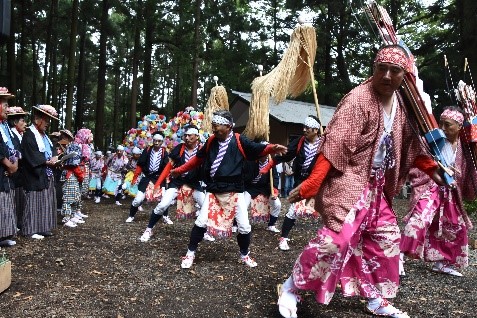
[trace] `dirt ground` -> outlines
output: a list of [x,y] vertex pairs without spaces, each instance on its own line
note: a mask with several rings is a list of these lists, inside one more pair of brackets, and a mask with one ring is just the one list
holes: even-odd
[[[54,236],[40,241],[19,237],[16,246],[5,250],[12,262],[12,285],[0,295],[0,317],[278,317],[276,285],[287,277],[298,254],[320,225],[320,221],[300,220],[290,234],[291,251],[283,252],[277,248],[279,234],[268,233],[263,224],[254,224],[251,254],[259,264],[256,268],[249,268],[239,262],[238,249],[235,239],[201,243],[194,265],[189,271],[180,268],[181,258],[186,251],[192,220],[178,221],[174,220],[175,210],[171,209],[174,225],[157,224],[151,242],[141,243],[139,238],[146,226],[152,206],[146,204],[145,212],[139,212],[134,223],[125,224],[130,202],[127,198],[119,208],[111,199],[102,199],[101,204],[94,204],[91,200],[85,201],[83,212],[90,215],[85,224],[73,229],[59,225]],[[428,265],[415,261],[408,261],[406,265],[407,275],[394,302],[397,307],[409,313],[411,317],[475,317],[477,294],[477,250],[471,250],[470,266],[463,271],[465,277],[459,278],[431,272]],[[357,298],[343,298],[338,291],[329,306],[317,304],[311,293],[303,293],[303,299],[298,308],[299,317],[371,317],[363,312],[364,300]],[[401,216],[408,203],[404,200],[396,200],[394,206]],[[278,226],[286,210],[286,202],[282,200],[284,204]]]

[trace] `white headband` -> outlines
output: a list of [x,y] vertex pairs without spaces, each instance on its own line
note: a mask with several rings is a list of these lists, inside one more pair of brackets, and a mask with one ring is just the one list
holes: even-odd
[[118,151],[124,151],[124,147],[122,145],[118,145],[117,148]]
[[134,147],[132,151],[133,154],[141,154],[141,150],[137,147]]
[[320,128],[320,123],[318,121],[311,117],[307,117],[305,120],[304,124],[306,127],[313,128]]
[[213,115],[212,122],[212,123],[216,124],[225,125],[233,126],[233,123],[226,118],[222,116],[217,115]]
[[188,128],[186,132],[184,133],[187,135],[196,134],[194,135],[199,135],[199,133],[198,129],[191,127],[193,128]]
[[160,134],[156,134],[153,136],[153,140],[157,140],[162,141],[164,139],[162,135]]

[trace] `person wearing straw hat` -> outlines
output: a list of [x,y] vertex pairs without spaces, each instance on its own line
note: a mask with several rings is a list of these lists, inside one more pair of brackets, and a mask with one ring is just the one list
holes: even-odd
[[[295,139],[288,145],[286,154],[281,156],[276,156],[260,171],[265,174],[269,168],[281,163],[285,163],[293,160],[294,182],[295,187],[305,180],[312,170],[316,162],[322,140],[319,135],[321,125],[320,121],[316,116],[310,115],[305,118],[303,129],[303,136]],[[285,251],[290,249],[288,242],[289,240],[288,236],[295,223],[297,218],[314,217],[319,216],[313,208],[314,200],[303,200],[291,204],[282,224],[281,236],[279,239],[279,249]]]
[[90,164],[91,176],[89,184],[89,190],[94,192],[94,203],[100,203],[102,192],[102,171],[105,164],[102,151],[99,150],[94,153],[94,155],[91,159]]
[[[164,215],[168,208],[177,200],[176,218],[181,219],[189,219],[195,217],[195,205],[202,206],[205,196],[203,189],[200,183],[199,170],[196,169],[169,180],[168,188],[164,193],[159,203],[153,210],[150,217],[148,226],[140,238],[141,242],[147,242],[153,234],[152,230],[156,223],[163,217],[169,219],[169,217]],[[156,186],[160,187],[163,180],[173,166],[178,167],[186,163],[194,157],[200,148],[199,133],[199,129],[193,125],[184,126],[184,134],[185,142],[174,147],[169,155],[170,161],[163,171],[160,177],[156,182]]]
[[24,133],[21,144],[25,179],[29,181],[24,183],[24,187],[26,199],[26,203],[22,223],[22,234],[37,239],[42,239],[46,236],[52,235],[51,230],[55,229],[57,224],[56,203],[56,197],[54,183],[53,170],[58,160],[56,150],[53,145],[47,134],[48,128],[52,119],[58,120],[58,115],[55,109],[49,105],[38,105],[32,107],[32,124]]
[[468,267],[469,263],[468,230],[474,227],[464,207],[463,199],[470,201],[474,200],[476,196],[475,182],[477,181],[477,174],[470,155],[460,137],[461,131],[464,125],[464,114],[462,110],[454,106],[445,108],[440,117],[440,127],[446,135],[445,146],[441,150],[446,162],[455,172],[454,176],[457,186],[453,188],[439,186],[427,175],[416,169],[412,169],[409,177],[412,187],[412,193],[409,212],[404,219],[406,224],[401,237],[400,247],[401,253],[401,270],[400,275],[405,275],[403,264],[405,255],[415,259],[419,259],[433,263],[432,270],[435,272],[459,277],[463,275],[456,269]]
[[297,317],[297,304],[299,300],[298,290],[311,290],[317,302],[327,304],[331,301],[338,283],[344,296],[360,296],[368,299],[364,309],[373,315],[400,318],[409,318],[407,314],[394,307],[387,299],[396,297],[399,285],[399,253],[400,231],[391,205],[393,197],[399,192],[411,167],[415,166],[424,171],[440,184],[444,182],[437,165],[426,151],[414,129],[414,118],[409,118],[398,93],[410,61],[407,52],[400,46],[393,45],[380,48],[374,61],[373,76],[355,88],[342,99],[326,129],[320,153],[310,176],[290,192],[289,201],[296,202],[305,198],[315,197],[315,207],[322,217],[324,224],[304,249],[296,261],[291,275],[280,288],[278,304],[280,313],[283,317]]
[[128,158],[124,153],[124,146],[118,145],[116,149],[116,153],[110,157],[106,163],[107,169],[107,175],[103,187],[103,192],[107,195],[113,195],[115,198],[115,205],[122,205],[119,201],[122,195],[122,189],[121,187],[124,173],[128,162]]
[[[21,151],[21,143],[22,137],[27,125],[25,121],[25,117],[29,114],[20,107],[16,106],[7,108],[7,117],[8,124],[13,134],[13,143],[16,150]],[[25,181],[22,171],[21,159],[19,165],[18,172],[13,175],[13,179],[15,184],[15,202],[17,221],[17,228],[21,229],[21,224],[22,216],[25,204],[25,195],[23,189],[23,185]]]
[[[8,138],[2,128],[1,132],[2,136],[0,139],[0,220],[0,246],[11,246],[17,243],[12,239],[15,235],[17,230],[15,203],[15,196],[14,192],[15,186],[12,176],[18,171],[18,156],[11,150],[7,144]],[[7,117],[8,99],[15,97],[5,88],[0,86],[0,119],[2,126]]]
[[[152,192],[154,197],[159,197],[161,190],[158,191],[154,186],[156,183],[160,175],[169,161],[169,156],[166,150],[162,146],[164,138],[161,132],[157,131],[153,133],[152,139],[153,141],[153,146],[149,147],[142,152],[140,157],[138,160],[136,170],[133,177],[132,184],[138,183],[138,191],[134,199],[131,204],[129,215],[125,222],[129,223],[133,222],[136,214],[140,206],[146,197],[146,190],[151,188],[150,184],[151,182],[153,190]],[[142,172],[143,175],[139,182],[137,181]],[[163,188],[160,184],[158,188]]]
[[171,176],[175,178],[184,173],[202,165],[204,180],[207,186],[205,199],[191,232],[187,254],[182,258],[181,268],[190,268],[195,258],[195,253],[207,230],[211,235],[224,238],[232,237],[232,225],[234,217],[237,221],[238,229],[237,241],[239,248],[241,262],[250,267],[258,266],[255,260],[249,256],[249,247],[251,239],[251,228],[244,199],[244,190],[243,167],[245,160],[255,160],[264,155],[275,153],[285,153],[286,147],[274,144],[265,145],[260,143],[253,142],[244,136],[233,133],[234,124],[232,115],[229,111],[221,110],[213,113],[212,122],[213,135],[207,141],[204,147],[200,149],[194,157],[185,164],[171,171]]

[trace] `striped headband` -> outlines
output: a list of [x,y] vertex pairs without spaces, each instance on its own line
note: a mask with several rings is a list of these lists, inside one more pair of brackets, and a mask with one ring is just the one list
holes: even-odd
[[222,116],[218,115],[213,115],[212,122],[213,124],[226,125],[233,126],[233,122]]
[[396,47],[385,47],[378,52],[376,57],[373,63],[387,63],[394,64],[400,67],[404,70],[407,71],[409,67],[410,60],[403,51],[403,50]]
[[321,126],[319,122],[312,117],[307,117],[305,120],[304,124],[305,126],[310,128],[314,128],[318,129]]
[[460,125],[462,125],[464,121],[464,117],[463,114],[456,110],[446,109],[445,109],[441,115],[441,119],[451,119],[455,121]]

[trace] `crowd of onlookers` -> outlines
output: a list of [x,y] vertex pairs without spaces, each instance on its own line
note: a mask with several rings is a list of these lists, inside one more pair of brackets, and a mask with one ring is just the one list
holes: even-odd
[[[6,88],[0,88],[0,216],[2,221],[0,225],[0,246],[11,246],[16,244],[15,237],[19,235],[39,239],[53,235],[52,231],[56,226],[59,215],[65,227],[76,227],[84,222],[88,216],[82,212],[82,199],[93,195],[95,202],[99,203],[102,196],[114,196],[118,206],[126,193],[134,195],[135,185],[130,182],[122,182],[129,177],[128,172],[134,172],[141,151],[139,148],[127,149],[120,145],[113,154],[109,149],[104,155],[100,150],[94,151],[92,131],[83,127],[74,134],[66,129],[48,134],[47,131],[52,120],[58,120],[58,114],[51,105],[34,105],[30,115],[20,107],[10,107],[7,101],[13,97]],[[29,118],[32,124],[26,123]]]

